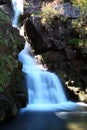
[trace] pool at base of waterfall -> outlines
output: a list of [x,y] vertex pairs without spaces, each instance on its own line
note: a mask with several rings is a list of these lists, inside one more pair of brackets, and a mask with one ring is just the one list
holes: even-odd
[[43,111],[39,112],[41,111],[35,112],[36,111],[30,112],[31,111],[26,111],[24,112],[19,112],[17,116],[14,118],[8,119],[3,122],[0,123],[0,130],[87,130],[87,112],[69,112],[67,111],[68,112],[63,111],[57,112],[48,112],[50,111],[41,112]]

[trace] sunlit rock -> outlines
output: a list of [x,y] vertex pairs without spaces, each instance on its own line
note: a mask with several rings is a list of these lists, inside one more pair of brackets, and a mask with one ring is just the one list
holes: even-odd
[[77,18],[81,17],[80,16],[80,9],[77,7],[71,5],[70,3],[66,2],[67,3],[63,3],[59,5],[56,5],[55,8],[58,12],[58,14],[64,16],[68,18],[74,18],[72,19]]

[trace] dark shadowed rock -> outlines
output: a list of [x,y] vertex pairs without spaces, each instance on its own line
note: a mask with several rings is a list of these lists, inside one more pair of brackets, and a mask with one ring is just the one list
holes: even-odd
[[29,40],[30,38],[31,43],[33,48],[35,48],[35,52],[40,52],[45,50],[45,43],[43,39],[40,34],[35,27],[31,19],[30,18],[26,21],[25,26],[25,30],[28,37]]
[[7,0],[0,0],[0,5],[7,3]]

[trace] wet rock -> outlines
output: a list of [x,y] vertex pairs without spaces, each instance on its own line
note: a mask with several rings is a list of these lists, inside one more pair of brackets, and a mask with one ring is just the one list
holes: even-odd
[[5,111],[0,108],[0,121],[3,121],[5,117]]
[[0,105],[1,111],[1,115],[3,119],[7,116],[15,116],[17,113],[17,108],[13,100],[9,94],[10,93],[4,92],[6,93],[0,94]]
[[24,94],[24,92],[17,92],[16,95],[16,104],[18,108],[21,108],[26,107],[26,106],[28,102],[28,98],[26,92],[27,94],[27,90]]

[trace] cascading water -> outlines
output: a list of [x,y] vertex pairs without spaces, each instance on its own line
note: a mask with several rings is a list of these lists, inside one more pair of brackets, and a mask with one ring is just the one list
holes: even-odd
[[[23,66],[22,70],[25,76],[26,82],[27,87],[29,96],[29,100],[28,104],[26,108],[22,108],[14,119],[12,117],[9,121],[8,117],[4,122],[0,122],[0,130],[72,130],[70,129],[77,130],[86,130],[87,128],[87,112],[84,112],[84,110],[87,110],[87,104],[80,103],[76,103],[67,101],[67,99],[62,88],[61,84],[59,80],[55,74],[48,71],[46,71],[42,68],[43,69],[38,68],[40,67],[36,62],[33,57],[31,57],[29,53],[30,51],[30,47],[28,43],[26,41],[24,49],[19,53],[18,57],[19,61],[21,61],[23,65]],[[20,0],[11,0],[18,3],[19,2],[20,4]],[[22,2],[20,5],[20,7],[23,7],[23,5],[21,6]],[[12,6],[16,6],[16,3],[15,5]]]
[[34,58],[29,55],[29,49],[30,49],[28,44],[26,41],[24,49],[19,53],[18,58],[19,56],[19,61],[22,62],[23,66],[22,70],[25,75],[27,90],[28,88],[29,101],[29,105],[33,104],[35,108],[36,107],[38,106],[38,110],[40,106],[40,109],[42,105],[43,109],[50,105],[52,106],[52,105],[67,101],[67,99],[65,95],[61,84],[60,81],[55,74],[45,70],[41,70],[38,66],[39,65],[35,62]]
[[[59,79],[55,74],[45,70],[40,69],[39,66],[34,59],[29,53],[31,50],[31,49],[28,43],[26,41],[24,49],[19,53],[18,58],[19,61],[22,62],[23,67],[22,68],[22,72],[23,72],[25,76],[26,84],[28,92],[28,99],[29,99],[27,107],[24,109],[23,110],[23,111],[28,110],[46,110],[68,110],[77,109],[77,104],[72,102],[67,101],[67,99],[64,92],[61,84]],[[23,12],[23,0],[12,0],[13,5],[15,13],[15,16],[13,21],[13,25],[17,24],[17,18],[21,12],[22,14]],[[84,105],[85,107],[85,104],[81,104]]]
[[23,0],[12,0],[12,3],[14,11],[14,16],[12,22],[14,27],[17,27],[17,23],[19,14],[23,14]]

